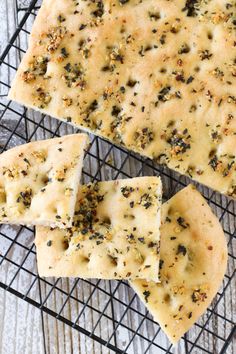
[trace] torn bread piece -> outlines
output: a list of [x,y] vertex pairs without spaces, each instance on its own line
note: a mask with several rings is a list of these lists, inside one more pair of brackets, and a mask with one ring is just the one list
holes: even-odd
[[79,188],[76,210],[72,228],[65,230],[36,227],[36,240],[38,268],[40,276],[47,276],[113,279],[128,279],[143,278],[158,281],[159,262],[160,220],[161,186],[161,180],[157,177],[142,177],[130,179],[120,180],[84,185]]
[[10,98],[22,104],[39,110],[108,139],[115,143],[153,159],[222,193],[236,197],[236,116],[235,112],[236,100],[235,23],[235,0],[225,0],[204,1],[196,0],[150,0],[146,1],[100,0],[77,1],[59,0],[44,0],[35,22],[29,42],[29,48],[20,66],[9,94]]
[[53,227],[57,226],[62,228],[71,226],[75,208],[76,198],[82,170],[84,151],[88,142],[88,138],[86,134],[77,134],[41,141],[36,141],[13,148],[5,152],[0,155],[0,223],[6,223],[28,225],[41,225]]
[[222,282],[226,270],[227,260],[227,249],[226,240],[221,225],[200,193],[190,185],[179,192],[161,207],[162,218],[161,233],[160,276],[161,283],[148,282],[144,280],[135,280],[130,283],[155,319],[174,345],[190,328],[206,310],[212,301],[218,290]]

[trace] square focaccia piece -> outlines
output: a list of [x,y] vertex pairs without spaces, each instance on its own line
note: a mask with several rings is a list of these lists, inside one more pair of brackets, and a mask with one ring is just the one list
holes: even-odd
[[74,214],[77,193],[79,185],[83,162],[84,150],[88,142],[87,134],[76,134],[42,141],[36,141],[13,148],[5,152],[0,155],[0,223],[31,225],[41,225],[53,227],[57,226],[62,228],[71,226]]
[[36,241],[38,268],[40,276],[95,278],[110,279],[133,279],[137,278],[159,280],[159,255],[160,229],[161,180],[157,177],[141,177],[130,179],[102,182],[81,186],[79,190],[76,209],[72,227],[66,230],[37,227],[36,232]]
[[184,335],[206,310],[212,301],[218,290],[222,282],[226,270],[227,260],[227,249],[226,240],[221,225],[200,193],[190,185],[179,192],[161,207],[162,219],[161,232],[160,277],[161,283],[149,282],[142,280],[135,280],[130,283],[155,319],[169,338],[171,342],[175,344]]

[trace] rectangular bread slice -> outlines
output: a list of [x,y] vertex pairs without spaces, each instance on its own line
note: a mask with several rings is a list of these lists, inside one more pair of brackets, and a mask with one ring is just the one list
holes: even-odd
[[235,162],[236,130],[236,73],[235,50],[235,3],[231,0],[202,1],[198,0],[152,0],[144,1],[100,0],[92,1],[44,0],[34,25],[29,43],[29,48],[19,68],[9,94],[9,98],[90,131],[111,141],[167,165],[171,168],[228,195],[236,197],[236,166]]
[[179,192],[161,207],[162,218],[161,233],[160,266],[160,277],[161,283],[149,282],[142,280],[131,281],[131,285],[137,293],[155,319],[169,338],[171,342],[175,344],[190,328],[206,310],[212,301],[218,290],[222,282],[226,270],[227,260],[227,247],[226,240],[221,225],[200,193],[190,185]]
[[84,151],[88,142],[88,136],[85,134],[77,134],[41,141],[37,141],[18,146],[0,154],[0,223],[4,223],[28,225],[41,225],[53,227],[57,226],[62,228],[71,226],[75,208],[76,198],[82,170]]
[[81,186],[79,190],[76,209],[72,227],[66,230],[41,227],[36,227],[36,240],[38,269],[40,276],[72,277],[114,279],[130,279],[143,278],[158,281],[159,260],[160,224],[161,182],[158,177],[141,177],[130,179],[102,182]]

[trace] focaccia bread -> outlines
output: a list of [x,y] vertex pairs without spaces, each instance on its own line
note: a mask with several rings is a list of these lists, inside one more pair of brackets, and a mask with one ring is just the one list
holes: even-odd
[[162,218],[161,231],[160,276],[161,283],[148,282],[144,280],[136,280],[131,282],[132,286],[160,326],[174,344],[183,336],[205,311],[212,301],[220,286],[226,269],[227,259],[227,249],[226,240],[221,226],[218,220],[204,199],[191,185],[179,192],[161,207]]
[[77,134],[41,141],[36,141],[13,148],[5,152],[0,155],[0,223],[6,223],[28,225],[37,225],[67,227],[71,226],[75,208],[76,198],[82,170],[84,151],[88,142],[88,138],[86,134]]
[[142,177],[130,179],[120,180],[84,185],[79,188],[76,210],[72,228],[66,230],[37,227],[36,232],[36,241],[38,269],[40,276],[47,276],[116,279],[129,279],[142,278],[158,281],[159,262],[160,220],[161,186],[161,180],[157,177]]
[[30,39],[29,48],[20,66],[8,97],[30,107],[34,108],[97,134],[129,149],[168,165],[169,167],[217,190],[231,196],[236,197],[236,172],[235,167],[236,131],[236,121],[235,110],[236,106],[235,17],[235,0],[147,0],[143,1],[135,0],[44,0],[34,25]]

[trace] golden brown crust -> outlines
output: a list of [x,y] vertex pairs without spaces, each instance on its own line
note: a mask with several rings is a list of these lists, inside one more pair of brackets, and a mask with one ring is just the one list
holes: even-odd
[[87,278],[130,279],[143,278],[158,281],[159,259],[159,254],[161,186],[161,180],[157,177],[142,177],[130,179],[119,180],[87,185],[80,187],[73,225],[71,229],[64,230],[36,227],[36,240],[38,268],[40,276],[55,276],[62,277],[69,276]]
[[84,150],[88,142],[88,138],[86,134],[76,134],[48,140],[33,142],[16,147],[5,152],[0,155],[0,222],[3,223],[35,225],[69,227],[72,223],[78,187],[82,169]]
[[21,64],[9,95],[12,99],[61,119],[68,121],[125,147],[166,164],[171,168],[234,198],[236,194],[235,152],[236,140],[236,119],[235,115],[236,93],[236,82],[234,22],[235,5],[233,0],[202,1],[198,0],[171,0],[126,1],[112,0],[85,1],[75,2],[45,0],[35,22],[30,40],[29,49]]
[[221,226],[218,220],[209,207],[204,199],[192,186],[189,186],[178,193],[166,203],[162,207],[161,211],[162,215],[161,238],[160,273],[161,284],[140,280],[135,280],[130,283],[145,304],[150,312],[173,343],[175,343],[183,336],[205,311],[216,294],[219,288],[226,270],[227,258],[227,249],[226,240]]

